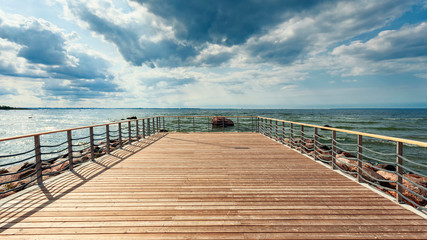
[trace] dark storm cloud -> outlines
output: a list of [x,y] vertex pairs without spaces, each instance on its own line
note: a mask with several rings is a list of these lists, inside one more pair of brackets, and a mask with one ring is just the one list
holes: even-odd
[[195,43],[202,44],[206,42],[222,44],[229,46],[242,44],[249,38],[254,35],[259,34],[268,28],[277,24],[298,13],[315,7],[326,1],[314,0],[301,1],[299,0],[269,0],[265,1],[257,0],[241,1],[219,0],[199,1],[201,0],[178,0],[174,1],[164,0],[132,0],[147,7],[150,12],[165,19],[168,24],[173,26],[179,39],[184,39]]
[[0,38],[16,43],[22,46],[18,53],[18,56],[25,58],[28,62],[33,63],[49,65],[59,65],[64,64],[67,60],[67,55],[64,46],[66,41],[62,33],[50,30],[45,24],[31,18],[30,22],[28,22],[19,26],[10,26],[0,25]]
[[162,40],[156,43],[149,41],[139,41],[140,36],[133,30],[122,26],[119,26],[105,19],[99,17],[91,12],[83,6],[73,6],[73,12],[79,16],[84,21],[88,23],[91,30],[103,35],[105,39],[115,44],[118,48],[121,54],[126,60],[134,65],[140,66],[138,65],[146,64],[151,67],[155,67],[154,63],[155,63],[161,66],[175,66],[182,65],[182,62],[188,58],[196,55],[196,52],[192,46],[179,44],[171,40]]

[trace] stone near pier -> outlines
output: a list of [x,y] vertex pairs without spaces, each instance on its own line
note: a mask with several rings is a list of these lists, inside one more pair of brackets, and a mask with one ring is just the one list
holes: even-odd
[[226,127],[230,126],[234,126],[234,122],[231,120],[224,117],[213,117],[211,123],[212,121],[212,126],[218,127],[222,127],[222,126]]

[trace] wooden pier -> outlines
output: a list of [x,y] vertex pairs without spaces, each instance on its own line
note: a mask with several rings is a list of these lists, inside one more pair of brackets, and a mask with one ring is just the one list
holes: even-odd
[[309,158],[258,133],[157,133],[150,141],[144,140],[79,167],[75,167],[73,171],[45,181],[43,187],[32,187],[0,201],[0,239],[203,239],[427,239],[427,220],[392,201]]

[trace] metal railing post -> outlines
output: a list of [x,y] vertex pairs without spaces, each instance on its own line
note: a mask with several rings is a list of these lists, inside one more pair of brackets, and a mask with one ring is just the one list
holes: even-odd
[[151,118],[148,118],[147,121],[147,136],[150,137],[151,135],[151,125],[150,127],[151,123]]
[[34,138],[35,151],[36,169],[37,184],[39,185],[43,185],[42,167],[41,150],[40,141],[40,137],[39,135],[35,135]]
[[67,133],[68,149],[68,154],[69,168],[72,172],[73,170],[73,160],[72,143],[72,137],[71,130],[68,130]]
[[119,132],[119,147],[122,148],[122,132],[121,123],[118,123],[118,126],[119,130],[118,128]]
[[396,155],[396,171],[397,175],[396,190],[396,198],[399,203],[401,203],[403,200],[402,193],[403,195],[403,186],[402,188],[403,183],[402,174],[403,174],[403,170],[402,166],[403,162],[402,155],[403,157],[403,143],[401,142],[397,142]]
[[300,151],[302,153],[304,153],[304,140],[305,142],[304,137],[304,127],[302,124],[300,127]]
[[165,124],[165,117],[161,117],[163,118],[163,129],[165,130],[166,129]]
[[331,163],[332,169],[336,169],[336,132],[334,129],[332,132],[332,146],[331,159]]
[[94,132],[93,127],[91,127],[89,128],[90,132],[90,149],[91,155],[91,159],[93,162],[95,158],[94,145]]
[[146,135],[145,120],[146,119],[142,119],[142,133],[143,137],[142,135],[143,139],[145,139]]
[[237,132],[239,132],[239,117],[237,117]]
[[128,130],[129,144],[133,143],[132,142],[132,137],[131,133],[132,133],[131,125],[131,121],[129,121],[128,124]]
[[195,119],[196,118],[192,117],[192,124],[193,132],[195,132]]
[[222,132],[226,131],[225,130],[225,117],[223,117],[222,120]]
[[282,122],[282,140],[283,144],[286,136],[285,135],[285,122]]
[[209,126],[210,122],[210,118],[208,116],[207,119],[208,120],[207,123],[207,131],[210,132]]
[[294,134],[293,123],[290,123],[290,140],[291,148],[294,148],[294,143],[295,145],[294,140]]
[[109,129],[109,125],[106,125],[106,145],[107,143],[106,149],[106,153],[109,154],[110,152],[110,138]]
[[279,121],[275,120],[275,140],[278,140],[278,122]]
[[180,117],[178,117],[178,133],[180,130]]
[[357,148],[357,156],[358,162],[357,177],[357,181],[359,182],[363,182],[362,179],[362,172],[363,167],[362,160],[362,154],[363,150],[362,146],[363,144],[363,140],[362,135],[358,135],[357,142],[358,147]]
[[314,144],[313,143],[314,155],[314,160],[318,160],[317,155],[317,149],[318,133],[318,129],[316,126],[314,129],[314,134],[313,138]]
[[138,142],[140,138],[138,137],[140,136],[139,133],[139,120],[136,120],[136,134],[137,140]]
[[272,138],[273,138],[273,128],[272,121],[270,118],[269,125],[269,137]]

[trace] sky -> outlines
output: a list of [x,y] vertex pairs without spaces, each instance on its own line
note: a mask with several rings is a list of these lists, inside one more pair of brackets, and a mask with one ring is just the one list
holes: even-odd
[[427,108],[427,0],[353,0],[304,0],[108,0],[0,0],[0,104],[18,107],[51,107],[210,108],[376,108],[386,107],[407,108]]

